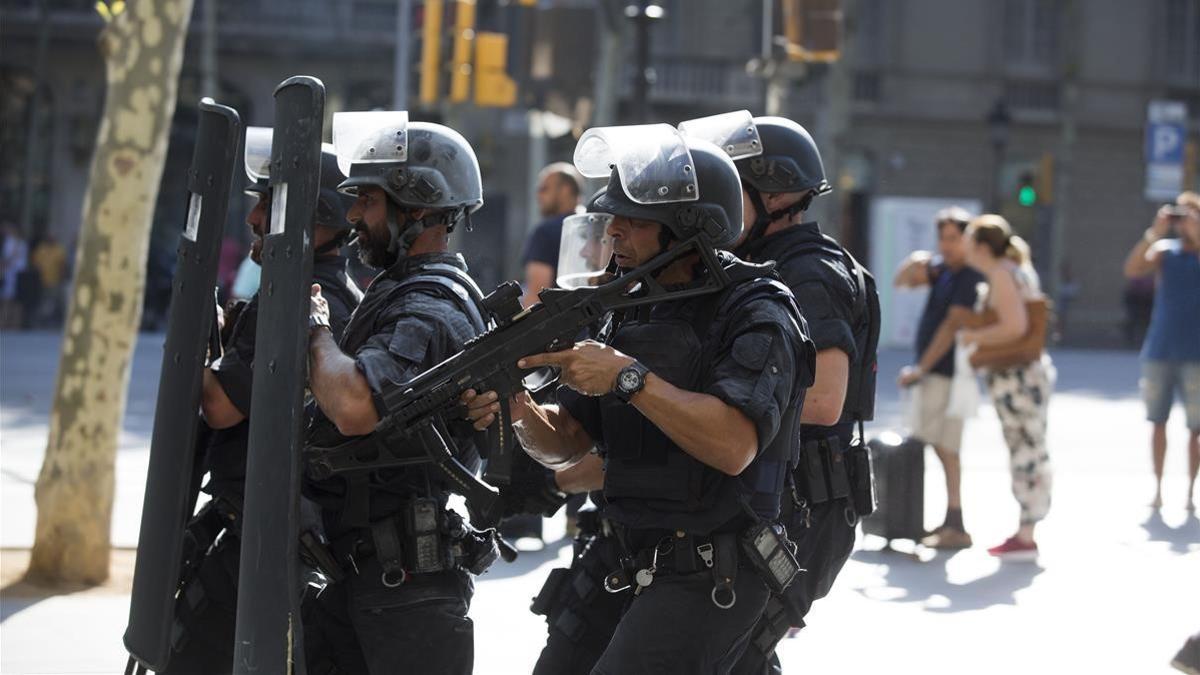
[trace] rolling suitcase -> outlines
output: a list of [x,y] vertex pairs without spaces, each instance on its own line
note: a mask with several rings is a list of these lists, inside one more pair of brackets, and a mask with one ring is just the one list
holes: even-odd
[[924,443],[916,439],[903,437],[894,432],[885,432],[870,440],[868,444],[873,465],[878,505],[874,513],[863,520],[863,532],[880,536],[888,540],[907,539],[918,541],[924,536]]

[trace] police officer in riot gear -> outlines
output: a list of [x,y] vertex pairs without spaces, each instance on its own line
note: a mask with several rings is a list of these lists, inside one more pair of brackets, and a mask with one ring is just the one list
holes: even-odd
[[[604,341],[583,341],[566,351],[530,356],[518,362],[520,368],[555,366],[562,370],[558,406],[536,406],[528,395],[513,397],[512,424],[528,454],[551,468],[567,468],[587,459],[592,447],[603,457],[606,510],[621,543],[621,559],[604,582],[609,591],[629,590],[630,601],[594,673],[696,673],[728,668],[745,647],[744,638],[766,607],[770,586],[788,581],[770,577],[743,538],[763,544],[760,550],[780,557],[785,546],[766,522],[776,519],[803,392],[812,379],[813,351],[787,287],[769,277],[769,266],[752,266],[712,249],[734,242],[741,232],[741,191],[733,164],[720,149],[704,141],[686,141],[667,124],[590,130],[580,141],[575,163],[585,175],[597,175],[596,164],[612,167],[608,187],[590,206],[605,218],[616,268],[624,274],[667,252],[669,261],[643,290],[648,293],[699,290],[718,280],[716,291],[671,299],[613,316]],[[468,408],[478,430],[491,425],[499,408],[494,392],[468,393]]]
[[[259,300],[258,293],[229,313],[222,335],[222,354],[203,375],[202,411],[206,425],[211,429],[203,455],[203,467],[197,474],[208,472],[209,479],[203,490],[212,498],[188,525],[185,554],[185,574],[176,605],[177,636],[166,673],[228,673],[232,671],[240,547],[240,521],[245,485],[253,363]],[[320,188],[313,230],[314,246],[313,276],[328,292],[331,330],[340,334],[363,294],[346,272],[346,260],[338,254],[349,233],[346,212],[351,200],[335,190],[342,179],[331,144],[322,147]],[[257,200],[246,219],[253,234],[250,252],[252,260],[261,265],[262,242],[269,228],[271,197],[267,171],[272,135],[270,128],[249,127],[245,145],[246,170],[250,182],[244,192]]]
[[[480,294],[460,255],[448,252],[448,234],[483,204],[480,176],[476,155],[462,135],[442,125],[408,121],[406,112],[380,111],[334,115],[334,144],[347,177],[340,188],[357,199],[349,212],[364,261],[383,270],[374,280],[339,342],[328,328],[324,290],[314,286],[310,322],[310,387],[320,409],[309,431],[309,447],[325,447],[355,440],[374,442],[372,434],[384,413],[381,389],[386,382],[403,382],[460,351],[466,342],[486,329]],[[397,672],[471,673],[473,663],[473,627],[467,613],[473,590],[472,570],[480,572],[482,552],[470,546],[480,538],[447,504],[450,488],[424,465],[306,480],[305,494],[320,503],[331,555],[345,579],[330,586],[305,612],[305,647],[310,675],[340,672],[392,673]],[[449,428],[467,466],[479,465],[470,423]]]
[[817,350],[815,382],[808,392],[800,418],[801,453],[782,510],[790,538],[798,544],[797,559],[806,570],[782,595],[773,597],[751,640],[751,644],[734,673],[780,672],[772,650],[791,627],[801,627],[812,602],[826,595],[853,548],[858,516],[870,514],[870,474],[862,439],[855,440],[855,424],[873,418],[875,354],[879,328],[878,304],[873,279],[835,240],[823,233],[816,222],[803,220],[812,199],[830,191],[818,150],[807,130],[790,120],[778,117],[756,117],[742,111],[685,122],[679,126],[686,135],[706,138],[723,147],[736,161],[745,194],[747,231],[733,250],[746,261],[776,260],[778,271],[792,291],[804,315]]

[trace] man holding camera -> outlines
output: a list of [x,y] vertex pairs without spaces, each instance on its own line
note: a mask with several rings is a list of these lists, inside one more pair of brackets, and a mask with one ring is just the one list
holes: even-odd
[[1161,486],[1166,447],[1166,423],[1177,391],[1183,401],[1189,436],[1189,485],[1187,495],[1188,509],[1195,509],[1194,488],[1200,462],[1200,291],[1200,194],[1188,191],[1179,195],[1174,205],[1166,205],[1159,209],[1154,221],[1130,252],[1124,266],[1125,277],[1130,278],[1154,274],[1156,283],[1154,306],[1150,324],[1142,349],[1143,374],[1141,383],[1148,419],[1152,424],[1152,455],[1156,481],[1156,491],[1152,507],[1162,507]]

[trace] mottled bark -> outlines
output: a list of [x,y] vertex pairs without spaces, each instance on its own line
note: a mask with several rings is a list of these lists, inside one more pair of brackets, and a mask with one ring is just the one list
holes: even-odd
[[73,292],[66,323],[44,462],[36,484],[37,524],[28,577],[45,582],[101,583],[108,577],[115,459],[126,399],[130,362],[139,324],[152,217],[167,150],[169,126],[174,112],[178,79],[192,0],[133,0],[103,28],[97,44],[106,64],[107,94],[84,202]]

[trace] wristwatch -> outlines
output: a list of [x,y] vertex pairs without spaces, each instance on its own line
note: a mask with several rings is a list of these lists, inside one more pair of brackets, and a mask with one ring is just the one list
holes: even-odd
[[632,396],[643,389],[649,369],[636,360],[621,370],[617,375],[612,393],[624,402],[629,403]]
[[309,331],[319,327],[323,327],[331,330],[328,315],[323,315],[319,316],[311,314],[309,316]]

